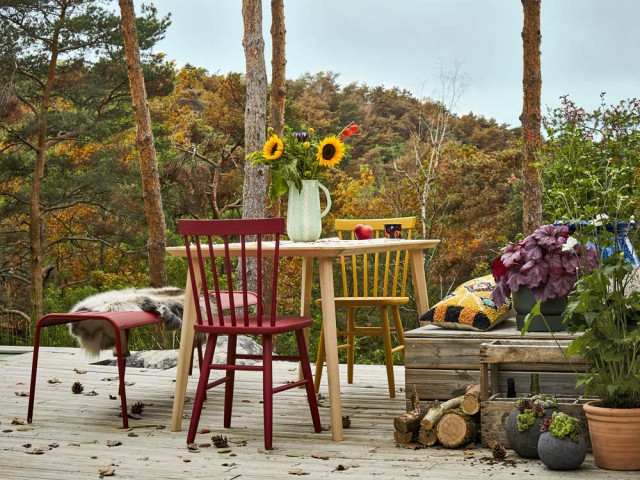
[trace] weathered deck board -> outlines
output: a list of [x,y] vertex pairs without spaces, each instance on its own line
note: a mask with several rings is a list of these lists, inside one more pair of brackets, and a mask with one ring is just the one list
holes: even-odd
[[[18,355],[0,363],[0,431],[11,430],[0,434],[0,478],[53,480],[98,478],[98,468],[112,465],[116,478],[154,479],[163,478],[279,479],[295,477],[294,473],[307,472],[310,479],[336,477],[401,479],[430,477],[435,479],[524,478],[541,474],[553,478],[634,478],[638,474],[605,471],[595,468],[591,455],[579,473],[549,472],[537,461],[520,460],[513,452],[509,457],[517,461],[516,466],[491,465],[478,459],[491,455],[487,449],[461,450],[432,449],[414,450],[399,448],[393,442],[393,417],[405,411],[405,403],[402,392],[403,367],[397,367],[396,376],[399,393],[395,399],[389,399],[383,366],[356,366],[355,385],[347,385],[344,374],[342,388],[343,414],[350,417],[352,424],[345,432],[345,442],[332,442],[329,432],[314,435],[303,390],[295,389],[276,395],[274,410],[274,451],[263,452],[260,376],[254,372],[240,372],[236,377],[233,429],[222,429],[222,389],[211,390],[199,428],[209,428],[212,433],[197,436],[197,443],[210,443],[211,434],[221,434],[228,437],[230,452],[222,453],[210,446],[192,454],[185,447],[186,432],[169,431],[175,371],[130,369],[127,373],[129,405],[140,400],[147,405],[140,420],[131,420],[131,433],[120,430],[119,401],[108,397],[117,393],[117,382],[101,380],[116,375],[116,367],[91,364],[77,349],[45,349],[41,354],[33,425],[10,425],[14,416],[26,421],[27,397],[17,397],[14,392],[28,391],[32,354]],[[296,365],[276,364],[274,379],[284,381],[297,379]],[[73,395],[70,385],[77,380],[84,384],[85,392],[95,390],[99,396]],[[54,443],[60,445],[40,455],[27,455],[27,450]],[[328,398],[320,400],[323,425],[329,425]],[[187,396],[194,397],[195,381],[190,379]],[[119,440],[123,445],[108,447],[107,440]],[[63,383],[52,385],[45,380],[56,377]],[[74,368],[87,370],[86,374],[75,374]],[[188,402],[184,415],[190,414]],[[312,455],[328,457],[325,461]],[[348,469],[337,472],[340,465]],[[326,394],[326,383],[321,390]]]

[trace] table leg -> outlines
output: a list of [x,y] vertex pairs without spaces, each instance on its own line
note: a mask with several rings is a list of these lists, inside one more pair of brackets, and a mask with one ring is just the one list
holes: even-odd
[[339,370],[334,293],[332,258],[319,258],[319,270],[320,286],[322,302],[322,316],[326,354],[327,377],[328,381],[332,434],[333,441],[343,441],[343,436],[342,415],[341,404]]
[[[302,269],[301,292],[301,316],[310,316],[311,304],[312,269],[313,263],[313,258],[303,257],[302,260]],[[309,328],[305,328],[303,333],[304,333],[305,340],[308,349],[309,343]],[[303,377],[302,370],[299,365],[298,375],[300,381]]]
[[415,249],[409,251],[410,257],[410,263],[412,280],[414,288],[414,293],[416,301],[416,305],[417,311],[420,316],[427,312],[429,308],[425,273],[422,253],[422,249]]
[[[190,276],[188,273],[185,291],[185,300],[179,352],[177,367],[176,380],[171,426],[171,431],[181,431],[182,417],[185,400],[189,368],[191,356],[193,351],[194,337],[194,325],[196,322],[196,307],[192,292]],[[198,292],[200,289],[198,285]]]

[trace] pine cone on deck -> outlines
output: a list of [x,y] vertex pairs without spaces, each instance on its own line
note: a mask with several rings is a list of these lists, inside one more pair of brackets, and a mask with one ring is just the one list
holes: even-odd
[[343,416],[342,418],[342,422],[343,428],[350,428],[351,424],[351,420],[350,420],[349,416]]
[[143,413],[144,407],[144,403],[139,401],[140,402],[136,402],[131,408],[131,413],[135,415],[140,415]]
[[71,389],[74,394],[81,394],[84,390],[84,386],[78,381],[77,381],[73,383]]
[[226,448],[228,445],[228,441],[226,436],[219,435],[216,435],[212,436],[212,441],[215,447],[220,448]]
[[506,449],[504,445],[500,443],[497,443],[493,446],[492,451],[493,457],[494,459],[499,461],[503,460],[506,456]]

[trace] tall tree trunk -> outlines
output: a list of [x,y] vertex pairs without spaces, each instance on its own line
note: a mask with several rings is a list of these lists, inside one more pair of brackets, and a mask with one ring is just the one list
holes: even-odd
[[286,92],[285,77],[286,66],[285,45],[286,30],[285,26],[284,9],[284,0],[272,0],[271,4],[272,22],[271,26],[272,48],[272,73],[270,97],[270,105],[269,124],[274,130],[277,135],[282,135],[283,131]]
[[523,185],[522,189],[523,205],[523,234],[528,235],[538,226],[542,223],[541,186],[539,169],[534,166],[536,159],[535,154],[540,148],[541,109],[541,89],[542,81],[541,77],[540,48],[541,43],[540,16],[541,0],[521,0],[523,6],[524,20],[522,33],[523,49],[523,109],[520,119],[522,123],[523,137]]
[[133,0],[119,0],[122,20],[122,27],[128,75],[135,121],[136,125],[136,144],[138,149],[145,209],[149,230],[148,251],[150,283],[152,287],[159,287],[166,286],[167,280],[165,252],[166,244],[166,227],[162,202],[158,167],[143,72],[140,57],[139,43],[135,22]]
[[[57,60],[59,53],[59,47],[60,27],[54,30],[51,42],[51,55],[46,82],[44,86],[42,100],[38,114],[38,128],[36,154],[36,162],[30,194],[29,203],[29,240],[31,261],[30,269],[31,292],[33,308],[33,318],[37,321],[43,314],[43,233],[44,224],[40,207],[40,194],[45,171],[47,143],[47,129],[48,123],[47,118],[52,90],[55,82]],[[66,20],[66,7],[62,7],[60,15],[60,25]]]
[[[284,127],[284,120],[286,93],[285,75],[286,69],[286,57],[285,53],[286,37],[286,33],[284,13],[284,0],[272,0],[271,4],[272,22],[270,31],[272,39],[272,68],[270,98],[270,103],[269,124],[277,135],[282,136]],[[269,216],[277,217],[281,215],[281,199],[279,196],[273,203],[269,210]]]
[[[246,75],[247,87],[245,115],[245,148],[247,153],[262,149],[266,139],[266,115],[267,81],[264,53],[264,41],[262,33],[262,13],[261,0],[242,0],[242,9],[244,28],[243,44],[246,61]],[[252,166],[248,160],[245,164],[243,191],[243,218],[259,218],[264,216],[269,176],[268,165]],[[249,288],[253,288],[257,278],[255,269],[250,265],[248,269],[248,282]]]

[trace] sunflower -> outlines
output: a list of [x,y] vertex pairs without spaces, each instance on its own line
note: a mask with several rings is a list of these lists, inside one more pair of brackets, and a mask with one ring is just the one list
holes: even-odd
[[284,145],[282,140],[278,136],[274,134],[268,139],[263,148],[263,154],[266,160],[275,160],[279,159],[282,155],[284,149]]
[[328,136],[318,145],[318,151],[316,156],[320,166],[332,167],[338,164],[344,156],[345,152],[345,147],[341,140],[335,136]]

